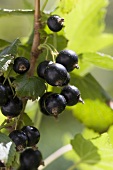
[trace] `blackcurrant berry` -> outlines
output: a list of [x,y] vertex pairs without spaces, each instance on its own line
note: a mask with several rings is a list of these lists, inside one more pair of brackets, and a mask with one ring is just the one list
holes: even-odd
[[51,92],[47,92],[43,94],[43,97],[42,95],[39,101],[39,103],[40,111],[45,115],[50,116],[50,115],[45,108],[45,101],[46,97],[50,95],[51,94],[53,93]]
[[47,24],[50,30],[54,32],[59,32],[63,27],[64,19],[57,15],[53,15],[49,17],[47,21]]
[[0,83],[3,83],[5,79],[5,78],[2,74],[0,77]]
[[5,88],[5,84],[4,86],[1,82],[0,85],[0,106],[2,106],[6,104],[8,100],[8,92],[6,86]]
[[51,61],[46,60],[42,62],[38,65],[37,70],[37,72],[38,76],[44,79],[44,73],[46,68]]
[[[12,97],[13,95],[14,97],[15,89],[12,87],[11,86],[9,83],[8,79],[7,79],[4,84],[7,90],[8,94],[8,98]],[[11,83],[16,79],[13,77],[9,77]]]
[[5,167],[4,162],[3,164],[0,160],[0,166],[1,170],[2,170],[2,167]]
[[17,97],[13,98],[10,98],[7,103],[3,106],[1,107],[1,111],[4,116],[13,117],[15,117],[19,115],[23,107],[22,100]]
[[23,131],[17,130],[12,131],[9,135],[9,136],[15,144],[16,145],[16,149],[19,151],[24,149],[22,148],[25,148],[27,145],[27,141],[28,139],[26,135]]
[[40,151],[38,150],[34,151],[34,150],[30,148],[28,149],[27,149],[20,154],[20,165],[22,168],[20,169],[25,170],[36,170],[40,165],[42,161],[42,155]]
[[50,95],[46,97],[45,102],[45,108],[49,114],[53,115],[53,116],[57,117],[59,113],[60,114],[63,110],[64,112],[64,110],[66,106],[66,101],[64,97],[64,96],[61,95],[56,93],[54,93],[50,94]]
[[14,71],[19,74],[23,74],[27,72],[29,70],[30,66],[29,60],[24,57],[18,57],[14,60],[13,69]]
[[74,51],[70,50],[63,50],[61,51],[60,51],[56,58],[56,62],[61,64],[65,66],[68,72],[72,71],[73,70],[75,69],[73,68],[77,68],[78,69],[79,68],[78,63],[78,57],[76,53]]
[[45,79],[47,83],[53,86],[62,86],[63,84],[66,80],[68,75],[67,76],[67,71],[65,67],[62,65],[58,63],[54,63],[50,64],[46,67],[44,75]]
[[64,87],[61,92],[61,96],[62,94],[65,98],[68,106],[72,106],[78,103],[79,102],[80,102],[84,103],[80,95],[80,92],[78,88],[74,86],[70,85],[68,85]]
[[67,77],[67,79],[65,81],[62,85],[64,86],[68,85],[68,84],[70,81],[70,74],[68,72]]
[[39,142],[40,138],[40,133],[38,129],[32,126],[24,126],[21,130],[25,133],[28,138],[28,141],[27,146],[33,146],[37,144]]

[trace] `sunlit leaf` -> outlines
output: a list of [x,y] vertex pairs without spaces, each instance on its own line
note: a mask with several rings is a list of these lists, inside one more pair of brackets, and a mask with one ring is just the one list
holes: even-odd
[[[74,50],[78,53],[84,52],[84,43],[85,45],[85,51],[90,51],[90,43],[92,43],[93,43],[93,39],[92,40],[92,42],[91,42],[88,40],[92,38],[96,39],[102,32],[104,28],[104,22],[103,20],[105,16],[105,7],[107,7],[108,3],[108,1],[106,0],[98,0],[100,1],[94,0],[90,0],[92,1],[86,0],[80,0],[76,5],[76,7],[69,13],[65,19],[65,34],[67,39],[69,39],[68,46],[68,48],[70,48]],[[95,51],[96,49],[97,51],[98,47],[95,43]],[[101,43],[102,45],[102,42]],[[97,46],[97,49],[96,48]]]
[[98,132],[102,132],[101,133],[105,131],[109,128],[109,126],[113,124],[113,111],[106,105],[107,104],[103,102],[98,100],[97,98],[97,100],[93,100],[87,99],[86,101],[85,99],[85,104],[81,106],[81,104],[77,104],[73,109],[73,115],[79,120],[87,127],[91,128]]
[[111,57],[111,56],[106,54],[100,53],[96,52],[98,53],[84,53],[82,57],[84,57],[81,59],[85,60],[82,62],[90,63],[90,65],[94,65],[101,68],[112,70],[113,68],[113,57]]
[[78,154],[82,163],[93,164],[97,163],[100,159],[100,157],[98,153],[98,148],[94,146],[94,144],[89,140],[87,140],[84,138],[83,137],[81,134],[77,134],[77,136],[76,134],[73,140],[71,140],[71,143],[75,152]]

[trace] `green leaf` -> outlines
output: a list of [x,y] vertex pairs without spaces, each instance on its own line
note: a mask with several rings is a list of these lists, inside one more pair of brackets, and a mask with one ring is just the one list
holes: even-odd
[[91,51],[95,52],[105,48],[113,44],[113,34],[110,34],[105,33],[98,35],[94,37],[91,36],[87,37],[87,43],[84,43],[84,45],[80,47],[79,46],[79,50],[80,52],[84,52],[84,53],[89,51],[93,52]]
[[107,104],[103,102],[98,100],[99,99],[95,100],[90,100],[86,99],[85,102],[85,104],[81,106],[81,104],[77,104],[74,108],[73,106],[73,115],[87,127],[92,129],[96,131],[101,133],[106,131],[109,127],[109,126],[113,124],[113,113],[111,109],[106,105]]
[[89,72],[86,76],[82,77],[76,75],[77,70],[74,70],[71,74],[71,79],[70,84],[72,84],[78,87],[81,93],[81,98],[82,96],[83,100],[87,99],[91,99],[93,100],[98,99],[102,101],[105,101],[106,100],[105,91],[103,89],[93,76],[92,76]]
[[8,54],[15,55],[17,54],[17,50],[19,43],[20,45],[20,40],[18,38],[14,40],[10,45],[11,46],[6,47],[0,54],[0,56]]
[[7,167],[11,166],[13,161],[14,161],[14,157],[16,152],[15,145],[11,140],[9,137],[2,133],[0,133],[0,150],[2,154],[0,154],[0,160],[2,160],[7,166]]
[[[104,133],[98,137],[91,139],[90,141],[85,139],[79,134],[78,135],[76,139],[76,137],[72,140],[74,144],[76,151],[74,155],[73,150],[69,153],[66,154],[66,157],[74,162],[73,169],[75,168],[83,170],[112,170],[113,166],[113,148],[110,142],[109,138],[109,134],[108,133]],[[77,161],[76,162],[77,158],[76,154],[83,155],[83,154],[85,155],[86,154],[87,156],[88,145],[90,150],[90,148],[91,148],[90,152],[88,153],[90,154],[91,151],[92,154],[92,144],[97,150],[97,154],[99,155],[99,159],[96,164],[90,164],[86,162],[83,162],[82,159],[80,159]],[[93,153],[89,159],[94,160],[95,160],[95,154],[93,156]],[[79,147],[79,146],[83,146],[84,147]],[[85,149],[86,149],[86,153],[85,154]],[[94,153],[95,153],[95,149],[94,148]],[[78,145],[79,149],[77,147]],[[89,142],[90,144],[87,143]],[[81,158],[80,155],[79,157]],[[73,158],[75,157],[76,159]],[[74,141],[75,139],[75,143]],[[71,168],[69,169],[71,170]]]
[[0,49],[1,49],[6,46],[10,44],[8,41],[1,39],[0,40]]
[[[90,51],[90,44],[94,42],[89,41],[89,39],[94,39],[101,35],[101,34],[104,29],[104,22],[103,18],[105,17],[105,8],[107,7],[108,3],[108,1],[106,0],[98,0],[100,1],[94,0],[90,0],[92,1],[86,0],[80,0],[76,5],[76,7],[66,16],[65,21],[65,33],[66,37],[69,41],[68,42],[68,48],[74,50],[78,53],[80,53],[84,52],[84,44],[85,46],[85,51]],[[95,44],[95,50],[99,49],[98,48],[97,44],[96,46]],[[72,22],[73,24],[73,29],[72,26]],[[102,41],[101,44],[103,43]]]
[[4,72],[7,71],[8,68],[11,63],[13,62],[14,56],[12,56],[9,54],[7,55],[1,55],[0,58],[0,72]]
[[93,164],[98,163],[96,162],[100,161],[100,157],[98,153],[98,148],[95,146],[94,145],[90,140],[87,140],[84,138],[83,137],[81,134],[77,134],[77,136],[76,134],[73,140],[71,140],[71,143],[75,152],[79,155],[80,159],[80,160],[82,163]]
[[0,17],[5,16],[9,15],[7,16],[14,15],[31,15],[32,14],[33,15],[34,14],[34,10],[30,9],[0,9]]
[[98,67],[110,70],[113,70],[113,57],[112,57],[109,55],[107,55],[102,53],[96,52],[98,53],[84,53],[82,56],[82,58],[83,62],[88,63],[89,63]]
[[43,80],[35,76],[31,77],[27,77],[26,73],[25,75],[21,75],[17,76],[16,80],[14,82],[14,86],[17,88],[15,89],[18,96],[23,97],[34,100],[36,99],[43,94],[46,88],[45,84]]
[[[86,126],[93,129],[94,130],[99,132],[103,132],[106,131],[113,122],[113,114],[111,108],[107,106],[106,101],[107,101],[109,97],[104,90],[94,78],[89,74],[83,77],[79,77],[74,74],[71,73],[71,84],[72,84],[78,87],[81,93],[81,96],[82,98],[85,102],[84,106],[80,103],[72,107],[67,107],[72,110],[74,116]],[[76,73],[75,71],[74,73]]]

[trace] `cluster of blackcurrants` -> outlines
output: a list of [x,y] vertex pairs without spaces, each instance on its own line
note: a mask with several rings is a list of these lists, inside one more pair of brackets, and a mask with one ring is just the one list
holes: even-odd
[[[69,85],[70,80],[70,76],[69,72],[73,71],[75,67],[76,68],[79,69],[78,62],[78,57],[76,53],[74,51],[65,49],[65,50],[60,51],[56,57],[55,62],[46,60],[41,62],[38,66],[37,68],[37,72],[38,76],[44,79],[49,85],[54,86],[58,86],[63,87],[60,94],[51,92],[47,92],[43,94],[39,101],[39,104],[41,112],[46,115],[51,115],[55,117],[56,117],[64,110],[66,106],[72,106],[80,102],[84,103],[80,95],[80,92],[78,88],[72,85]],[[56,32],[60,31],[63,27],[63,25],[64,19],[57,15],[53,15],[49,17],[47,21],[47,24],[51,31]]]
[[[23,151],[20,154],[20,166],[18,170],[37,170],[38,166],[39,167],[42,163],[43,165],[42,156],[41,152],[37,149],[33,149],[32,147],[33,147],[39,142],[40,138],[40,134],[39,130],[35,127],[31,126],[25,126],[20,130],[15,130],[10,133],[9,136],[13,142],[14,142],[16,146],[16,150],[18,151]],[[27,147],[29,148],[25,149],[24,152],[23,150],[25,148]]]
[[[23,107],[23,103],[22,100],[15,95],[15,91],[14,87],[12,87],[10,83],[12,83],[15,79],[14,77],[9,77],[10,81],[11,82],[9,83],[8,79],[6,79],[3,75],[1,76],[0,77],[0,103],[1,111],[4,116],[11,117],[17,117],[20,113]],[[19,74],[23,74],[27,72],[28,71],[30,67],[30,63],[29,62],[26,58],[22,57],[18,57],[14,60],[13,69],[14,71]]]
[[[37,170],[38,167],[42,164],[43,164],[42,158],[42,154],[41,153],[35,146],[39,141],[40,137],[40,134],[38,129],[32,126],[25,126],[20,130],[14,130],[8,135],[15,144],[16,148],[16,150],[20,152],[20,166],[18,170]],[[3,75],[1,76],[0,77],[0,103],[1,111],[3,115],[9,118],[13,118],[19,116],[23,108],[23,104],[22,100],[15,95],[15,91],[14,87],[11,86],[11,83],[16,79],[13,77],[9,77],[10,83]],[[28,60],[24,57],[18,57],[14,60],[13,69],[14,71],[19,74],[23,74],[27,72],[29,70],[30,66],[29,60]],[[0,163],[0,167],[5,167],[5,166],[1,161]]]

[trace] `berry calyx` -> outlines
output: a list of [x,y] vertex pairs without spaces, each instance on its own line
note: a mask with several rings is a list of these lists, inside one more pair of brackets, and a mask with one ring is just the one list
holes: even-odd
[[42,95],[39,101],[39,103],[40,111],[45,115],[50,116],[50,115],[45,108],[45,100],[47,97],[48,96],[53,93],[51,92],[47,92],[43,94],[43,97]]
[[26,170],[37,170],[37,168],[41,165],[42,159],[42,155],[40,151],[39,150],[35,150],[35,152],[33,149],[29,148],[30,149],[27,149],[20,154],[20,166],[21,168],[19,169]]
[[64,112],[64,110],[66,106],[66,98],[65,100],[64,96],[61,95],[56,93],[54,93],[50,94],[50,95],[46,97],[45,102],[45,108],[49,114],[53,115],[55,117],[59,116],[57,115],[60,114],[63,110]]
[[68,106],[72,106],[78,103],[79,102],[85,103],[84,102],[81,97],[80,94],[80,92],[78,88],[74,86],[70,85],[68,85],[64,87],[61,92],[61,96],[62,94],[65,98]]
[[13,117],[17,117],[20,113],[23,107],[23,105],[22,100],[17,97],[13,98],[12,96],[5,105],[1,107],[1,111],[4,116]]
[[66,81],[67,77],[67,72],[66,68],[62,65],[58,63],[53,63],[51,64],[50,64],[46,67],[44,75],[45,79],[47,83],[53,86],[62,86],[65,81]]
[[24,149],[27,145],[27,140],[28,140],[26,135],[23,131],[17,130],[12,131],[9,135],[9,136],[15,144],[16,146],[17,151],[19,151],[23,150],[23,147]]
[[50,30],[54,32],[59,32],[63,27],[64,19],[57,15],[52,15],[48,18],[47,23],[47,24]]
[[19,74],[23,74],[27,72],[29,70],[30,66],[29,60],[24,57],[18,57],[14,60],[13,69],[14,71]]
[[0,85],[0,106],[2,106],[6,104],[8,100],[8,91],[6,87],[5,88],[5,84],[4,86],[1,82]]
[[21,130],[25,133],[28,139],[27,147],[28,146],[33,146],[37,144],[39,142],[40,138],[40,133],[38,129],[32,126],[24,126]]
[[78,57],[76,53],[74,51],[70,50],[64,50],[60,51],[56,58],[56,63],[59,63],[66,67],[67,71],[70,72],[74,70],[74,68],[78,68],[77,69],[79,68],[78,63]]
[[42,78],[44,79],[44,73],[46,68],[51,61],[46,60],[42,62],[38,65],[37,70],[37,75]]

